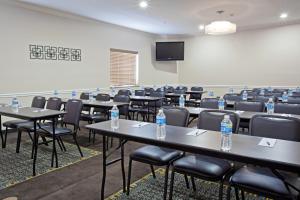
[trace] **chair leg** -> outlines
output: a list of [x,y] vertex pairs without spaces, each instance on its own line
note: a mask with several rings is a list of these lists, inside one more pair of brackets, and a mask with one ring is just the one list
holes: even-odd
[[163,199],[166,200],[167,197],[168,183],[169,167],[169,165],[166,167],[165,176],[164,191]]
[[111,137],[111,145],[110,145],[112,149],[113,145],[113,137]]
[[[6,128],[4,137],[3,146],[5,149],[7,141],[8,127],[6,127]],[[2,132],[2,131],[1,130],[1,132]]]
[[59,139],[64,151],[66,151],[66,148],[63,141],[61,137],[59,135],[58,139]]
[[171,175],[170,188],[169,196],[169,200],[172,200],[173,191],[174,181],[175,172],[173,168]]
[[64,151],[61,144],[60,140],[57,138],[56,139],[58,144],[62,152],[63,151]]
[[48,145],[48,143],[45,137],[44,136],[40,137],[42,138],[43,142],[47,147]]
[[219,200],[222,200],[223,198],[223,179],[220,183],[219,190]]
[[95,144],[95,135],[96,135],[95,131],[93,131],[93,144]]
[[21,140],[22,131],[18,130],[17,144],[16,149],[16,153],[19,153],[20,148],[20,144]]
[[193,176],[191,176],[191,179],[193,191],[196,191],[196,187],[195,180]]
[[231,198],[231,187],[229,184],[227,190],[226,200],[230,200]]
[[33,139],[31,134],[30,131],[27,131],[28,135],[30,138],[33,143]]
[[244,191],[242,189],[241,192],[242,200],[246,200],[245,199]]
[[77,141],[77,137],[76,134],[73,134],[73,137],[77,147],[80,153],[81,157],[83,157],[83,155],[80,147]]
[[238,188],[235,187],[234,190],[235,188],[235,192],[236,200],[239,200],[239,192]]
[[126,195],[128,196],[130,192],[130,188],[131,174],[132,163],[132,159],[130,158],[129,157],[129,162],[128,173],[127,188]]
[[184,176],[186,184],[187,189],[189,189],[190,188],[189,181],[187,174],[184,174]]
[[89,133],[89,144],[91,141],[92,130],[90,128]]
[[156,179],[156,176],[153,165],[150,165],[151,170],[153,178]]
[[[33,141],[32,146],[31,159],[33,159],[34,155],[34,143]],[[39,134],[37,134],[37,137],[36,135],[37,138],[37,142],[39,139]],[[38,144],[37,145],[38,147]]]

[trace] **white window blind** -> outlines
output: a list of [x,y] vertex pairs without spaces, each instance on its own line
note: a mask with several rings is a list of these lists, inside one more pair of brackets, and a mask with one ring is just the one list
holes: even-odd
[[112,86],[136,85],[137,85],[138,80],[137,76],[138,72],[138,52],[124,50],[114,49],[110,49],[110,82]]

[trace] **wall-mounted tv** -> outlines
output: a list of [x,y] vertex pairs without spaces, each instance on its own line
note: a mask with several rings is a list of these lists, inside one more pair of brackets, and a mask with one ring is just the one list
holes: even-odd
[[180,42],[156,42],[156,60],[159,61],[165,61],[184,60],[184,42],[182,41],[178,41]]

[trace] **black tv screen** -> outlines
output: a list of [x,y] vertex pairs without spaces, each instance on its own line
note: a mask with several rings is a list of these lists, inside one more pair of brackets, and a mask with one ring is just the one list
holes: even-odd
[[184,42],[156,42],[156,60],[159,61],[163,61],[180,60],[184,60]]

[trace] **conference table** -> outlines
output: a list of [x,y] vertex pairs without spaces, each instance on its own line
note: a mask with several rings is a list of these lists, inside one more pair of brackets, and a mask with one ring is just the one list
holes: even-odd
[[[0,109],[0,125],[2,125],[2,116],[12,117],[15,118],[24,120],[28,120],[33,122],[34,134],[33,145],[34,149],[33,166],[32,168],[34,177],[36,174],[36,163],[37,157],[38,143],[38,139],[36,131],[37,131],[37,122],[41,120],[51,120],[53,125],[53,142],[52,157],[54,157],[56,161],[56,168],[58,165],[58,161],[56,149],[55,134],[55,128],[54,124],[55,124],[57,118],[66,113],[67,112],[53,110],[36,108],[28,107],[22,107],[18,108],[18,111],[13,110],[10,106],[1,106]],[[2,127],[1,129],[1,137],[3,140]],[[2,143],[2,148],[5,148],[4,143]]]
[[101,199],[104,200],[106,176],[107,167],[110,165],[120,161],[121,163],[123,186],[123,192],[126,192],[126,184],[124,160],[124,146],[127,141],[132,141],[150,145],[154,145],[164,147],[171,148],[191,153],[202,154],[218,158],[226,159],[269,168],[273,170],[283,170],[285,171],[299,173],[300,169],[300,157],[298,152],[300,152],[300,143],[291,141],[280,140],[278,139],[275,145],[271,147],[262,146],[258,145],[263,138],[259,137],[235,134],[232,135],[232,149],[227,152],[221,150],[221,136],[220,132],[212,131],[208,131],[196,136],[188,134],[196,129],[166,125],[166,136],[164,140],[157,139],[156,132],[156,124],[152,123],[146,123],[146,125],[138,121],[120,120],[118,129],[112,129],[110,121],[101,122],[95,124],[87,125],[86,128],[90,129],[103,136],[103,146],[106,147],[106,137],[115,137],[120,139],[120,146],[117,148],[121,149],[121,157],[108,162],[108,158],[112,153],[107,154],[106,149],[103,147],[103,161],[101,191]]

